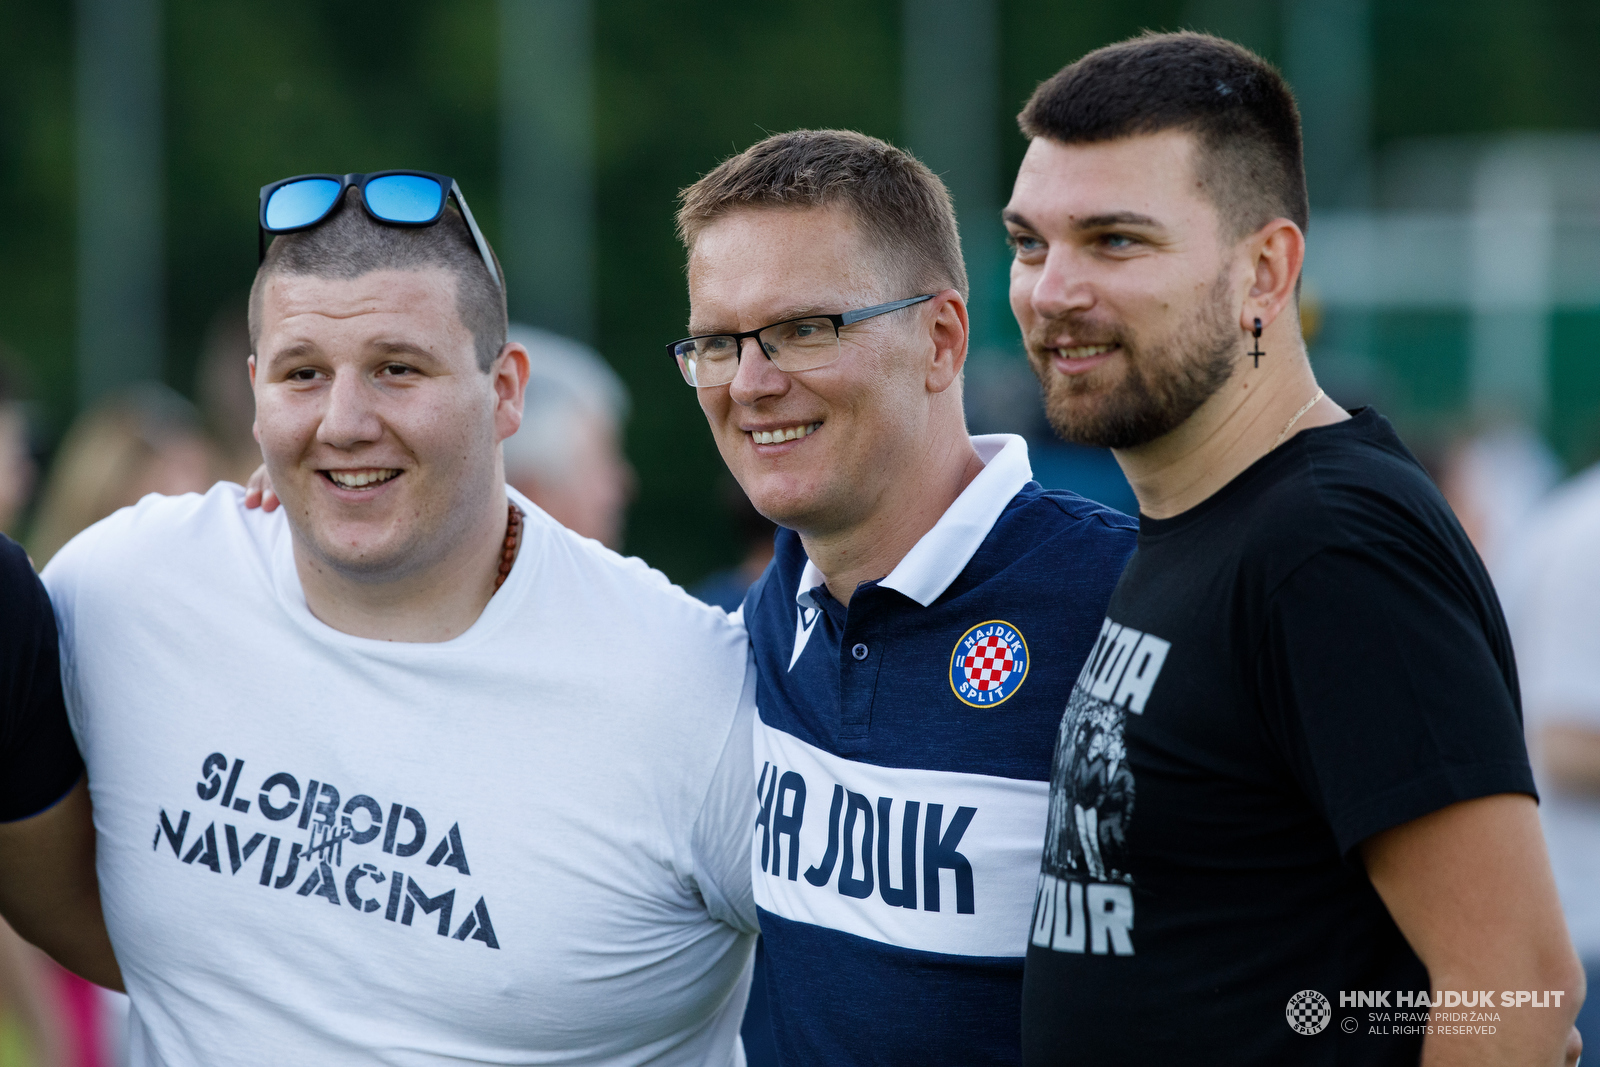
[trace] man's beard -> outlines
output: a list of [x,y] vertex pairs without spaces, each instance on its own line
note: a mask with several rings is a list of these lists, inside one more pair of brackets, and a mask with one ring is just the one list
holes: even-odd
[[1048,419],[1060,438],[1072,443],[1117,449],[1131,448],[1156,440],[1182,424],[1232,376],[1240,336],[1230,319],[1227,304],[1228,278],[1220,276],[1191,321],[1165,341],[1140,342],[1124,327],[1107,328],[1070,316],[1053,321],[1038,334],[1059,334],[1064,328],[1078,344],[1117,343],[1124,368],[1123,378],[1112,386],[1095,388],[1086,381],[1054,372],[1048,356],[1039,359],[1040,345],[1029,344],[1030,362],[1041,384]]

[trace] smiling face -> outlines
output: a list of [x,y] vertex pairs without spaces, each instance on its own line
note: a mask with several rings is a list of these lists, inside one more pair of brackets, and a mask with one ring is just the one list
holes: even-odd
[[418,572],[448,556],[481,518],[483,501],[503,492],[498,442],[515,430],[522,396],[503,370],[510,345],[487,374],[476,366],[473,337],[457,313],[455,275],[441,268],[401,271],[375,271],[350,279],[278,273],[265,278],[261,296],[259,339],[251,365],[256,401],[256,432],[275,491],[283,502],[298,544],[319,564],[349,578],[368,582],[396,580]]
[[1065,145],[1039,136],[1031,142],[1004,216],[1015,256],[1011,270],[1010,301],[1024,336],[1030,362],[1041,382],[1052,426],[1068,441],[1114,448],[1130,448],[1161,437],[1182,423],[1231,378],[1246,337],[1238,320],[1248,280],[1247,267],[1223,232],[1218,210],[1195,175],[1193,135],[1176,130],[1097,143]]
[[[736,377],[730,384],[696,390],[725,462],[758,511],[779,524],[816,537],[849,530],[870,518],[890,495],[890,486],[915,478],[929,419],[927,351],[933,347],[926,324],[935,300],[842,328],[838,361],[813,370],[786,374],[762,356],[753,338],[745,340]],[[690,333],[743,332],[807,314],[836,314],[906,297],[884,264],[884,256],[865,242],[852,215],[843,207],[765,207],[734,210],[706,226],[697,236],[689,257]]]

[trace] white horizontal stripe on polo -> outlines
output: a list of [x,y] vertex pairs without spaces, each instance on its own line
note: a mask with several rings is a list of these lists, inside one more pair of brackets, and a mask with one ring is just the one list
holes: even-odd
[[[758,720],[755,727],[755,762],[763,814],[751,841],[756,904],[777,916],[909,949],[956,955],[1018,957],[1025,954],[1046,821],[1049,783],[956,772],[874,766],[838,757]],[[836,785],[842,787],[837,848],[831,864],[826,863]],[[841,892],[845,863],[844,827],[850,824],[850,892]],[[908,850],[903,839],[909,803],[917,804],[912,842]],[[881,812],[888,812],[887,871],[880,855]],[[912,858],[914,908],[908,906],[905,859]],[[970,869],[970,893],[964,892],[958,870],[963,860]],[[939,883],[936,912],[926,892],[930,876]],[[937,841],[930,840],[929,822],[938,813]],[[872,847],[864,848],[868,826],[872,831]],[[861,895],[870,872],[871,895]],[[957,842],[953,836],[962,820],[966,822]]]

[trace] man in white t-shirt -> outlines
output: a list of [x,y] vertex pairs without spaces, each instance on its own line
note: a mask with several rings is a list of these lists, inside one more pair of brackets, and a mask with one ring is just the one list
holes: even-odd
[[[1530,751],[1541,796],[1540,815],[1568,928],[1593,990],[1600,985],[1600,553],[1600,465],[1574,478],[1534,510],[1511,540],[1498,581],[1515,647]],[[1577,1019],[1586,1050],[1600,1049],[1600,997],[1591,995]]]
[[756,789],[750,760],[752,699],[743,629],[642,565],[564,530],[504,483],[500,443],[518,428],[529,367],[524,348],[507,342],[498,269],[448,178],[439,183],[437,223],[394,227],[377,175],[336,178],[321,219],[283,219],[264,192],[263,229],[278,235],[258,275],[251,302],[256,429],[282,509],[245,510],[240,487],[223,483],[204,496],[150,497],[84,532],[56,557],[44,575],[59,617],[68,707],[92,785],[105,916],[133,1004],[131,1044],[134,1064],[735,1064],[755,924],[747,847]]

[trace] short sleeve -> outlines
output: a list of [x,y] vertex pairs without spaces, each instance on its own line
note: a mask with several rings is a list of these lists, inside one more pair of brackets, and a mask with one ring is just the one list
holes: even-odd
[[1325,549],[1301,564],[1271,596],[1256,668],[1269,729],[1278,735],[1294,774],[1313,803],[1321,808],[1344,855],[1373,835],[1458,802],[1494,794],[1535,792],[1523,738],[1508,640],[1486,579],[1479,593],[1469,575],[1441,564],[1436,555],[1391,544]]
[[753,726],[755,718],[755,670],[753,659],[747,661],[746,676],[734,722],[722,751],[691,838],[697,885],[712,917],[742,932],[755,934],[758,930],[752,883],[750,844],[756,813],[756,788],[753,764]]
[[56,624],[48,596],[21,547],[0,536],[0,652],[0,822],[20,820],[45,811],[69,791],[81,775],[84,767],[70,731],[63,698]]

